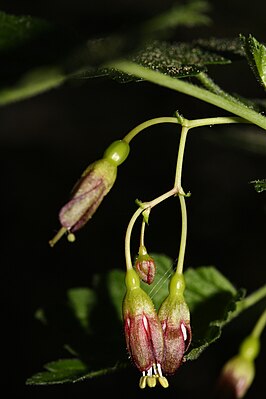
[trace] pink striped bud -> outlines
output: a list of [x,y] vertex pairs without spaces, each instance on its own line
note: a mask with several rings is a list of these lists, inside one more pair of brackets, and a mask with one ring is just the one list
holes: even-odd
[[96,211],[105,196],[111,189],[116,179],[117,173],[117,167],[125,161],[129,153],[129,144],[123,140],[117,140],[110,145],[106,150],[102,159],[96,161],[88,166],[75,186],[70,199],[61,209],[59,213],[59,219],[62,227],[54,237],[48,243],[53,247],[60,238],[68,231],[68,240],[72,242],[75,240],[75,235],[72,233],[78,230],[86,224]]
[[153,258],[148,254],[145,247],[140,245],[138,257],[136,259],[135,264],[135,268],[141,280],[148,284],[151,284],[154,280],[156,269],[155,263]]
[[253,362],[240,356],[236,356],[227,362],[223,368],[217,384],[217,391],[216,396],[217,398],[232,399],[238,399],[243,397],[246,393],[252,382],[254,378],[255,372],[255,368]]
[[109,191],[115,182],[117,171],[117,167],[107,159],[102,159],[95,162],[88,167],[75,187],[70,201],[60,210],[59,217],[62,226],[66,228],[69,231],[75,231],[83,227],[96,211],[104,197]]
[[224,365],[218,380],[215,394],[216,394],[215,398],[232,399],[239,399],[244,397],[255,377],[255,365],[254,361],[258,354],[260,349],[260,343],[258,337],[251,335],[244,339],[240,346],[238,354],[232,358]]

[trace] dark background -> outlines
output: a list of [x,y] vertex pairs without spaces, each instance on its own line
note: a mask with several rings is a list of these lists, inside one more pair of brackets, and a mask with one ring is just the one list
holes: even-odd
[[[0,108],[0,141],[2,180],[1,208],[2,212],[2,259],[4,303],[3,313],[8,305],[5,329],[12,338],[7,345],[10,364],[5,381],[12,392],[27,397],[47,397],[51,394],[87,395],[102,394],[106,389],[118,394],[134,397],[166,396],[208,397],[221,366],[230,357],[234,355],[241,339],[249,333],[263,305],[248,311],[225,328],[222,338],[208,349],[197,361],[184,366],[171,381],[170,390],[141,391],[137,388],[138,374],[133,368],[119,374],[74,385],[47,387],[25,387],[24,380],[41,369],[44,363],[67,355],[63,349],[55,332],[52,338],[34,317],[35,311],[42,306],[63,301],[67,288],[79,286],[90,286],[93,273],[124,267],[124,236],[128,221],[136,208],[135,199],[149,200],[169,189],[173,183],[178,141],[176,126],[161,125],[151,128],[133,141],[129,158],[119,169],[117,182],[89,224],[77,234],[77,240],[73,245],[62,239],[52,250],[47,243],[59,227],[57,212],[66,199],[74,183],[87,165],[102,156],[103,151],[113,140],[121,138],[136,125],[150,118],[172,115],[177,108],[188,119],[226,115],[223,111],[199,101],[149,83],[120,84],[111,80],[101,78],[73,81],[39,96]],[[184,161],[183,188],[193,194],[188,200],[188,239],[185,266],[214,265],[231,280],[237,288],[245,287],[249,294],[265,282],[265,224],[266,208],[265,193],[257,194],[249,181],[265,177],[265,142],[260,141],[263,134],[260,128],[244,126],[199,128],[189,134]],[[98,36],[137,23],[168,7],[172,1],[115,1],[108,2],[51,2],[17,1],[1,5],[1,9],[16,14],[28,14],[42,17],[73,30],[78,35]],[[213,23],[209,27],[176,29],[174,39],[186,41],[202,37],[235,37],[240,33],[253,35],[259,40],[265,40],[265,2],[257,0],[250,3],[241,1],[225,2],[213,1],[210,13]],[[153,210],[145,239],[149,250],[176,258],[179,245],[180,216],[177,201],[171,199]],[[210,69],[210,73],[223,88],[250,97],[265,98],[264,94],[244,61],[231,66],[217,66]],[[258,359],[256,379],[246,398],[259,398],[263,389],[265,369],[262,352]],[[249,142],[238,141],[249,132]],[[133,237],[137,244],[137,231]]]

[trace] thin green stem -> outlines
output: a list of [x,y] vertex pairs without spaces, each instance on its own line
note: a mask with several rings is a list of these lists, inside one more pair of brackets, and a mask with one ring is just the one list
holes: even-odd
[[142,208],[138,208],[133,215],[128,225],[126,233],[125,242],[125,252],[126,266],[127,270],[129,270],[133,268],[132,264],[130,248],[130,242],[132,230],[135,223],[137,219],[141,214],[143,211],[143,209]]
[[182,170],[184,154],[185,146],[187,135],[187,134],[189,130],[190,129],[185,126],[182,126],[182,128],[180,138],[178,154],[176,167],[176,171],[175,178],[174,186],[180,193],[181,191],[181,182]]
[[174,195],[178,194],[178,192],[176,188],[175,187],[160,196],[149,202],[147,202],[143,203],[143,209],[151,208],[162,202],[167,199]]
[[164,123],[173,123],[178,124],[178,121],[176,117],[158,117],[160,118],[155,118],[144,122],[140,124],[133,129],[125,136],[124,135],[123,141],[130,143],[131,140],[139,133],[145,129],[153,125]]
[[187,215],[185,199],[183,194],[184,194],[181,181],[182,177],[182,170],[184,155],[186,140],[189,129],[188,125],[190,121],[183,119],[182,122],[182,128],[180,137],[178,153],[176,167],[175,179],[174,186],[177,190],[179,196],[181,211],[181,218],[182,222],[181,227],[181,234],[179,252],[177,265],[176,272],[178,274],[182,274],[183,270],[184,261],[186,245],[187,235]]
[[145,246],[144,241],[145,230],[146,224],[145,219],[143,218],[141,227],[140,242],[140,246]]
[[184,261],[186,245],[187,235],[187,213],[186,208],[185,197],[179,193],[179,197],[181,209],[182,224],[181,231],[181,235],[179,252],[177,265],[176,272],[178,274],[182,274],[183,270]]
[[135,223],[139,216],[143,213],[145,209],[151,208],[157,205],[161,202],[172,196],[177,194],[177,192],[176,188],[174,188],[169,191],[165,193],[151,201],[143,203],[142,204],[135,212],[132,217],[129,223],[126,231],[125,242],[125,252],[126,266],[127,270],[133,269],[132,268],[132,264],[130,246],[131,235],[132,233],[133,227]]
[[260,336],[266,325],[266,309],[261,315],[255,325],[252,331],[251,335],[256,338],[260,338]]
[[236,103],[240,103],[240,101],[236,98],[223,90],[204,72],[200,72],[196,77],[205,87],[205,88],[214,93]]
[[241,302],[241,309],[239,310],[244,310],[249,307],[252,306],[262,299],[266,297],[266,284],[248,296],[242,301]]
[[237,311],[234,316],[234,318],[238,315],[243,311],[254,305],[261,300],[265,298],[266,298],[266,283],[265,285],[261,287],[255,291],[239,302],[238,301],[237,307]]
[[107,67],[115,68],[123,72],[146,80],[156,84],[185,94],[197,98],[243,118],[266,130],[266,117],[243,104],[231,100],[188,82],[183,79],[177,79],[152,70],[139,65],[133,62],[122,60],[111,63]]
[[240,117],[236,117],[230,116],[232,117],[220,117],[206,118],[190,120],[185,120],[184,122],[184,126],[188,127],[190,129],[198,127],[209,126],[211,126],[219,124],[230,124],[239,123],[248,124],[252,123],[247,120]]
[[[141,205],[133,215],[127,228],[125,240],[125,250],[126,266],[128,270],[132,268],[132,264],[130,246],[131,233],[134,225],[137,219],[146,209],[150,209],[166,199],[174,195],[179,195],[181,209],[182,223],[182,227],[180,245],[177,269],[177,273],[182,273],[184,260],[187,234],[187,215],[183,189],[181,183],[182,170],[185,146],[188,131],[192,128],[209,125],[232,123],[247,123],[247,121],[238,117],[226,117],[208,118],[192,120],[188,120],[184,118],[170,117],[162,117],[149,120],[137,126],[128,133],[123,139],[125,141],[129,143],[135,136],[145,129],[153,125],[164,123],[169,123],[182,124],[178,154],[176,167],[174,188],[149,202],[143,203]],[[144,238],[145,220],[143,220],[142,225],[140,241],[140,245],[144,245]]]
[[[220,124],[248,123],[250,122],[240,117],[216,117],[212,118],[205,118],[192,120],[188,120],[184,118],[182,121],[182,125],[191,128],[206,126],[210,126]],[[131,140],[141,132],[151,126],[164,123],[168,123],[181,124],[176,117],[157,117],[159,118],[154,118],[144,122],[140,124],[135,127],[128,133],[124,136],[123,141],[130,143]]]
[[[126,234],[125,245],[126,265],[128,269],[132,268],[130,245],[131,234],[134,225],[137,219],[144,210],[149,208],[150,209],[171,196],[179,194],[180,203],[181,209],[182,225],[179,254],[178,258],[177,273],[182,273],[184,261],[187,233],[187,215],[184,194],[181,183],[182,170],[185,146],[188,130],[195,127],[215,124],[234,123],[240,123],[244,121],[240,118],[234,117],[235,118],[225,117],[222,118],[208,118],[191,121],[184,118],[182,120],[182,128],[180,138],[177,160],[174,185],[173,189],[169,191],[149,202],[143,203],[139,209],[133,215],[129,223]],[[155,118],[147,121],[139,125],[130,131],[123,139],[129,143],[136,135],[146,128],[159,123],[175,123],[179,124],[181,122],[176,118],[163,117],[161,118]],[[140,240],[140,245],[144,245],[144,236],[145,222],[143,219]]]

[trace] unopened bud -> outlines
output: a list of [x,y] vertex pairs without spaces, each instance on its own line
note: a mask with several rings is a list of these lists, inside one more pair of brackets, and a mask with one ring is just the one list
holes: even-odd
[[230,359],[224,366],[219,377],[216,388],[215,397],[218,399],[238,399],[243,398],[253,381],[255,376],[255,365],[254,361],[258,354],[260,347],[260,343],[257,337],[250,335],[241,343],[239,350],[239,354]]
[[228,361],[223,368],[217,384],[216,398],[231,399],[238,399],[243,398],[250,386],[253,380],[255,375],[255,371],[254,362],[247,359],[240,355],[237,355]]
[[139,253],[137,258],[136,259],[135,264],[135,268],[141,280],[148,284],[151,284],[154,280],[156,269],[155,263],[153,258],[147,253],[146,249],[142,244],[139,249]]
[[118,166],[125,161],[129,153],[129,144],[123,140],[117,140],[110,145],[106,150],[102,159],[96,161],[88,166],[75,186],[70,199],[61,209],[59,213],[60,222],[62,226],[53,239],[49,241],[50,245],[54,246],[57,241],[67,232],[69,241],[74,241],[75,237],[72,233],[78,230],[86,224],[96,211],[101,203],[106,194],[110,191],[116,179]]
[[72,196],[69,202],[60,210],[59,217],[62,226],[68,230],[73,232],[83,227],[96,211],[103,199],[105,195],[109,192],[115,181],[117,172],[117,167],[108,160],[102,159],[93,163],[86,169],[78,183],[76,185]]

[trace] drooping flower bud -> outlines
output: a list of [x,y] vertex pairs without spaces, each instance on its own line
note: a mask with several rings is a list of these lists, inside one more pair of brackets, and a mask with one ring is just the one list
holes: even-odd
[[117,166],[119,165],[126,159],[129,152],[129,144],[121,139],[112,143],[105,152],[103,158],[89,165],[83,173],[80,179],[76,184],[74,188],[70,199],[61,209],[59,213],[59,219],[62,227],[56,235],[50,242],[51,247],[55,244],[66,231],[71,232],[69,235],[69,241],[74,241],[75,238],[73,233],[83,227],[93,215],[99,206],[105,196],[111,189],[116,179],[117,173]]
[[245,394],[250,386],[254,378],[255,372],[254,363],[240,356],[236,356],[228,361],[223,368],[220,377],[218,381],[217,388],[216,398],[235,399],[242,398]]
[[244,397],[247,391],[252,383],[255,376],[255,367],[254,360],[257,355],[259,351],[259,341],[256,337],[250,336],[243,341],[240,347],[239,354],[230,359],[223,367],[217,383],[215,394],[217,399],[221,398],[226,399],[239,399]]
[[117,167],[108,160],[104,159],[101,159],[90,165],[83,174],[80,180],[76,185],[71,198],[69,202],[61,208],[59,215],[61,225],[69,231],[75,232],[86,224],[86,223],[93,215],[102,201],[104,197],[109,191],[115,182],[117,171]]
[[150,298],[140,287],[140,281],[138,276],[134,269],[129,269],[126,275],[126,285],[127,291],[123,303],[123,310],[124,326],[127,348],[131,358],[138,369],[143,373],[139,384],[141,388],[145,388],[146,384],[151,387],[155,387],[157,379],[163,387],[168,387],[168,380],[162,375],[161,366],[163,355],[163,350],[164,346],[162,329],[152,302]]
[[158,314],[159,319],[161,322],[164,338],[164,353],[162,365],[163,371],[167,374],[171,374],[175,373],[182,363],[184,354],[190,345],[191,339],[190,314],[188,307],[184,299],[183,293],[185,288],[185,284],[183,275],[175,274],[170,281],[169,294],[160,307]]
[[148,284],[151,284],[154,280],[156,269],[155,263],[153,258],[148,254],[146,249],[145,246],[141,245],[139,249],[139,253],[137,258],[136,259],[135,264],[135,268],[141,280]]

